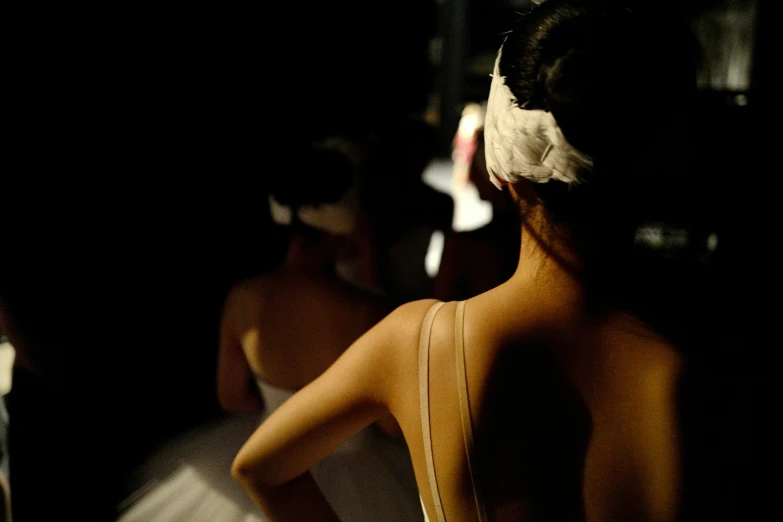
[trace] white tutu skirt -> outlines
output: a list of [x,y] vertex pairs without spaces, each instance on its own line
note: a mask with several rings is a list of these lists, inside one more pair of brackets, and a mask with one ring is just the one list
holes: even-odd
[[[124,504],[118,520],[122,522],[257,522],[267,520],[244,491],[230,477],[231,464],[237,452],[259,424],[258,416],[232,415],[193,430],[165,445],[137,471],[136,482],[142,485]],[[343,522],[406,522],[423,520],[421,506],[407,448],[403,440],[393,440],[368,427],[350,439],[313,467],[312,473],[324,494]],[[258,383],[270,412],[290,396],[290,392]]]

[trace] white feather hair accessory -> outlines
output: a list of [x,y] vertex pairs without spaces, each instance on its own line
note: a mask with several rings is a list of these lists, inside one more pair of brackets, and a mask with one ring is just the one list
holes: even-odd
[[502,46],[495,61],[484,127],[486,164],[492,183],[500,189],[504,182],[513,184],[523,177],[537,183],[546,183],[552,178],[569,184],[580,182],[581,174],[591,171],[593,163],[592,158],[580,152],[568,143],[551,112],[536,109],[529,110],[519,106],[516,98],[499,72],[499,64],[502,51]]

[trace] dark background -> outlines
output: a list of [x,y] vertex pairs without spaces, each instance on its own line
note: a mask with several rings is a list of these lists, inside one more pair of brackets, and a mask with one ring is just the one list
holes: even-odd
[[[296,175],[296,155],[313,139],[331,132],[382,128],[406,114],[423,112],[433,92],[439,93],[443,143],[450,141],[461,103],[488,89],[488,76],[471,73],[468,65],[496,51],[509,18],[524,2],[446,2],[439,11],[434,1],[408,0],[385,4],[374,2],[271,2],[260,7],[108,7],[78,11],[73,7],[41,8],[17,16],[7,80],[14,93],[5,99],[13,114],[0,188],[0,291],[23,328],[51,361],[46,382],[14,381],[20,387],[8,399],[12,417],[12,442],[32,465],[15,469],[19,509],[58,515],[65,505],[82,513],[81,520],[105,520],[125,494],[124,476],[160,441],[219,412],[214,389],[218,320],[226,291],[240,279],[262,273],[278,263],[285,248],[285,233],[270,224],[265,190],[273,176]],[[711,203],[698,210],[716,221],[723,254],[717,294],[727,303],[720,323],[726,334],[742,340],[739,358],[750,380],[771,371],[772,350],[766,336],[775,329],[770,310],[758,307],[760,288],[771,289],[774,271],[763,269],[776,238],[770,193],[776,174],[768,167],[776,147],[765,127],[778,102],[772,92],[773,48],[777,46],[771,2],[758,1],[750,86],[741,93],[705,88],[699,105],[700,151],[706,151],[701,172]],[[688,2],[691,16],[734,2]],[[429,39],[439,34],[445,59],[430,61]],[[747,95],[747,105],[736,105],[736,94]],[[27,429],[24,435],[14,434],[14,423]]]

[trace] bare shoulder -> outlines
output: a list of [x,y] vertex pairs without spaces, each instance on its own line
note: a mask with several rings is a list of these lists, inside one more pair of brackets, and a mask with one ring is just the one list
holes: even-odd
[[432,299],[424,299],[407,303],[398,307],[387,316],[382,322],[384,328],[390,333],[394,335],[395,340],[402,341],[410,339],[414,339],[418,340],[422,323],[425,315],[430,308],[439,301]]
[[[398,391],[407,387],[404,381],[416,361],[419,334],[424,315],[436,300],[422,300],[401,305],[365,333],[343,352],[340,356],[326,371],[300,391],[298,395],[322,399],[326,397],[341,397],[347,408],[349,403],[355,405],[369,402],[377,404],[388,404],[397,400]],[[333,404],[338,399],[329,399]]]
[[256,310],[263,300],[263,296],[267,293],[266,288],[268,283],[266,275],[254,278],[246,279],[234,284],[227,293],[224,299],[221,315],[221,327],[224,332],[234,331],[236,335],[244,328],[245,318],[252,310]]
[[[390,313],[374,327],[366,333],[364,337],[369,337],[367,344],[379,348],[380,352],[375,354],[373,359],[382,365],[389,374],[399,376],[408,374],[413,366],[417,364],[419,338],[423,321],[428,310],[438,301],[434,299],[425,299],[407,303],[399,306]],[[358,344],[363,344],[361,338]]]
[[421,327],[424,317],[431,306],[439,301],[432,299],[427,299],[404,304],[396,308],[377,324],[367,331],[345,351],[340,360],[351,361],[367,368],[374,368],[384,374],[393,375],[392,367],[398,367],[405,364],[406,354],[416,354]]
[[232,307],[239,305],[248,296],[254,296],[263,295],[265,288],[269,285],[271,278],[271,273],[256,277],[241,280],[232,286],[226,296],[225,301],[225,308]]

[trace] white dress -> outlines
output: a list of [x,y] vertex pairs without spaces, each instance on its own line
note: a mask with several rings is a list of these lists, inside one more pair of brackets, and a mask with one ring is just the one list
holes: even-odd
[[[163,447],[139,469],[136,478],[143,486],[126,501],[118,520],[124,522],[257,522],[267,520],[230,475],[230,467],[235,455],[260,422],[256,416],[232,415],[191,431]],[[423,520],[421,506],[407,447],[402,439],[392,440],[371,427],[357,434],[315,465],[312,472],[322,491],[343,522],[403,522]],[[289,391],[277,388],[259,380],[258,384],[267,407],[261,421],[293,394]]]

